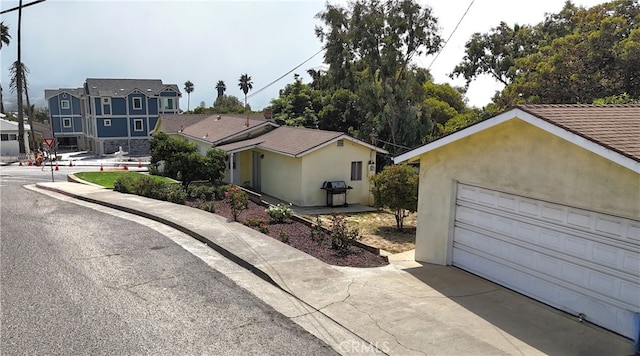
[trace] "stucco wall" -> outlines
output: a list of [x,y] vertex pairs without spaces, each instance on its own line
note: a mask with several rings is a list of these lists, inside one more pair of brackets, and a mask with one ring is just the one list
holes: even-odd
[[452,244],[451,222],[453,218],[455,199],[454,194],[456,182],[468,184],[603,213],[640,220],[640,175],[611,161],[596,155],[578,146],[518,119],[514,119],[424,154],[420,158],[420,177],[416,247],[416,260],[439,264],[449,264],[447,257]]
[[[339,147],[336,142],[303,156],[302,171],[302,191],[301,191],[303,206],[319,206],[326,205],[326,192],[320,189],[324,181],[330,181],[341,180],[353,188],[347,193],[347,204],[358,204],[373,205],[373,200],[370,189],[368,162],[371,160],[375,161],[375,152],[366,147],[348,140],[343,140],[343,146]],[[362,180],[356,181],[351,181],[351,163],[355,161],[362,161]]]
[[263,193],[276,197],[284,201],[297,205],[301,205],[300,193],[301,185],[301,164],[300,159],[290,157],[269,152],[264,152],[264,157],[261,163],[261,172],[262,182],[261,187]]

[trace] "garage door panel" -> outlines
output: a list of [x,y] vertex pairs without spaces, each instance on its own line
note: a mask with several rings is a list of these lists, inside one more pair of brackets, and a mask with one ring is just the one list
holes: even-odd
[[598,213],[471,186],[459,185],[454,229],[453,264],[548,304],[574,314],[582,313],[590,321],[628,337],[633,337],[633,313],[640,310],[640,222],[633,220]]
[[640,241],[640,224],[630,223],[628,226],[627,238],[630,240],[635,241],[636,243]]
[[624,254],[623,261],[622,263],[623,269],[631,271],[640,271],[640,254],[635,253],[628,251],[627,250]]
[[628,281],[621,281],[620,286],[619,295],[621,299],[633,305],[640,304],[640,287],[637,283],[633,283]]

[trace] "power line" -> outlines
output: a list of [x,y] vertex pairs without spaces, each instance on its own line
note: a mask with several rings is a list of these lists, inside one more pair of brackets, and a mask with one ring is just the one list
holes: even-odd
[[[30,3],[22,5],[21,7],[23,8],[40,3],[45,1],[47,0],[37,0]],[[6,10],[1,11],[0,14],[2,14],[18,10],[20,7],[21,6],[17,6]]]
[[248,99],[258,94],[277,82],[294,71],[307,62],[316,56],[324,50],[324,48],[321,49],[306,60],[301,63],[283,75],[273,81],[265,86],[257,90],[251,94],[247,96],[247,100]]
[[472,0],[471,2],[464,13],[451,33],[445,42],[443,46],[438,52],[433,60],[428,67],[427,70],[429,70],[442,52],[450,40],[469,11],[475,0]]

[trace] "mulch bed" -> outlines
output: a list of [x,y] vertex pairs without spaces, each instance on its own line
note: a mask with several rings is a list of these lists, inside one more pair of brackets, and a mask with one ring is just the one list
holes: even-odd
[[[304,223],[288,219],[283,223],[269,223],[269,219],[265,212],[265,207],[249,201],[249,207],[238,215],[238,221],[243,222],[247,219],[264,218],[267,222],[265,227],[269,230],[265,233],[270,237],[281,241],[281,232],[285,234],[290,240],[286,243],[295,248],[329,264],[338,266],[361,267],[376,267],[388,265],[386,257],[381,256],[357,246],[350,246],[348,254],[340,254],[331,248],[330,238],[328,234],[322,243],[317,243],[311,239],[311,227]],[[228,219],[232,219],[232,215],[231,210],[227,202],[223,200],[215,200],[215,213]],[[200,203],[197,201],[188,201],[187,204],[193,207],[199,207]]]

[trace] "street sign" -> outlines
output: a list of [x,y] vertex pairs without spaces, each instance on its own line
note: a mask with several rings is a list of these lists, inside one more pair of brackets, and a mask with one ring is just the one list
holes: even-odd
[[54,146],[55,138],[44,138],[44,143],[49,147],[47,148],[52,148]]

